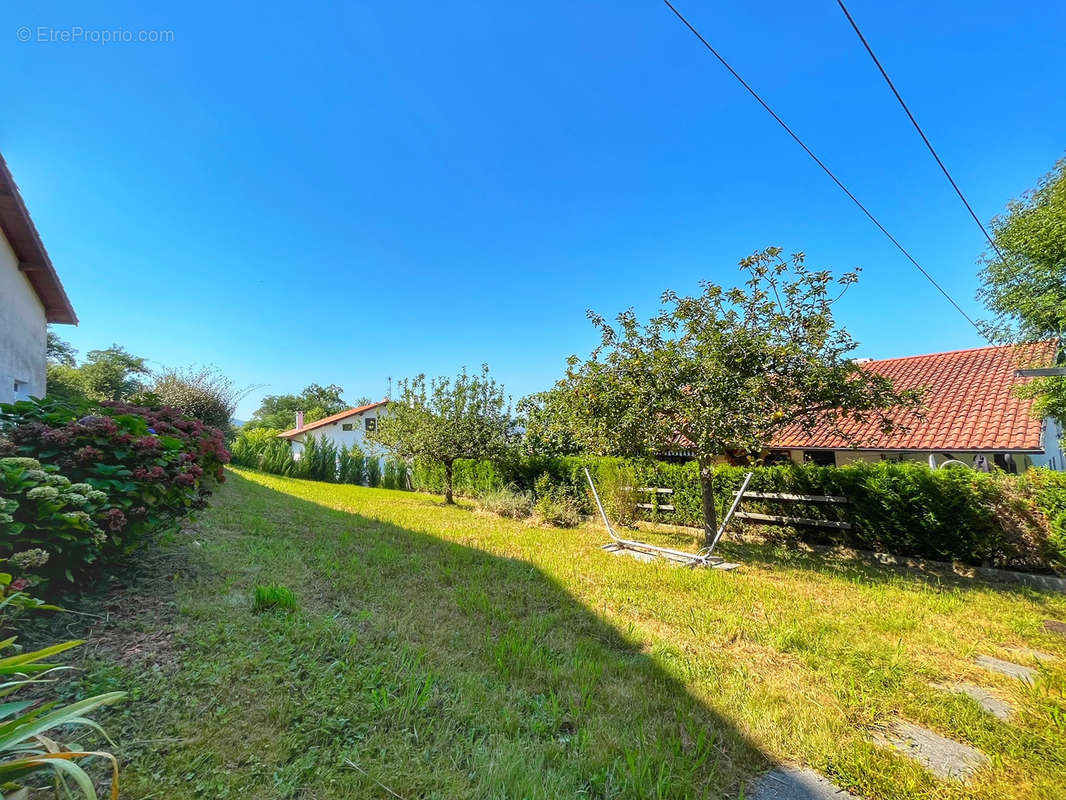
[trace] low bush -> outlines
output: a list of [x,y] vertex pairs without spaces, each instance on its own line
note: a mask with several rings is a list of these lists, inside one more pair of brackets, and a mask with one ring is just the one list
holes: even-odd
[[157,373],[149,391],[160,405],[176,408],[182,413],[227,433],[231,427],[231,420],[238,404],[252,389],[237,389],[230,379],[213,367],[192,367],[185,369],[167,369]]
[[1047,521],[1048,526],[1047,541],[1051,561],[1058,570],[1066,572],[1066,473],[1041,469],[1028,471],[1023,478],[1023,489]]
[[290,446],[288,442],[279,438],[280,430],[269,428],[242,428],[237,434],[230,446],[231,460],[235,465],[266,471],[277,472],[277,470],[267,470],[263,464],[277,465],[284,460],[277,457],[283,452],[291,458]]
[[570,487],[564,484],[553,483],[549,474],[545,473],[535,483],[535,490],[536,498],[535,508],[538,519],[544,523],[556,527],[575,527],[580,523],[582,514],[580,501]]
[[533,498],[529,493],[519,490],[513,486],[507,486],[502,488],[489,490],[478,496],[477,503],[482,510],[504,517],[514,519],[521,519],[528,518],[533,512]]
[[12,550],[6,558],[17,575],[35,567],[41,572],[60,573],[73,582],[74,571],[97,562],[110,544],[108,530],[112,524],[107,512],[110,507],[108,495],[88,484],[77,484],[58,472],[56,467],[43,465],[35,459],[24,457],[0,458],[0,525]]
[[214,480],[223,480],[223,466],[230,459],[220,432],[169,408],[153,409],[122,403],[91,404],[84,401],[57,401],[45,399],[0,406],[0,420],[8,452],[0,454],[31,460],[6,462],[2,475],[5,509],[13,501],[19,504],[0,517],[0,557],[39,547],[50,554],[46,573],[63,575],[70,579],[95,560],[95,553],[112,556],[131,550],[150,534],[175,526],[189,513],[205,506]]

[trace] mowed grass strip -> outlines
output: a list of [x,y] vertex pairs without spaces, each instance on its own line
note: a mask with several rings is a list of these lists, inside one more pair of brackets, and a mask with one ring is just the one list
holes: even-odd
[[[1066,640],[1042,627],[1045,618],[1066,619],[1066,597],[948,581],[909,572],[833,562],[773,546],[726,544],[725,555],[744,564],[732,573],[647,564],[599,550],[606,534],[592,523],[575,530],[546,529],[449,506],[432,496],[308,482],[232,469],[188,550],[197,566],[170,577],[178,613],[170,626],[174,664],[90,662],[82,691],[122,686],[137,698],[106,721],[124,759],[123,797],[254,797],[339,798],[388,796],[382,785],[404,798],[736,798],[772,762],[802,763],[865,798],[1057,798],[1066,782]],[[906,758],[869,742],[897,716],[981,749],[992,761],[968,785],[937,780]],[[1011,658],[1010,647],[1032,647],[1061,657],[1040,667],[1034,687],[989,673],[972,663],[978,654]],[[985,714],[972,699],[929,687],[959,681],[987,686],[1018,709],[1008,724]],[[254,613],[251,602],[256,585],[284,584],[300,599],[297,611]],[[146,620],[132,617],[120,625],[143,630]]]

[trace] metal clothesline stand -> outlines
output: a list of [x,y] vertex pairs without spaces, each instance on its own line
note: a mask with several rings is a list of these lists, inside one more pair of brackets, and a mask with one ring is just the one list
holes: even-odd
[[737,568],[738,564],[726,562],[722,557],[712,554],[740,503],[744,493],[754,473],[747,473],[733,502],[719,527],[710,545],[692,553],[653,545],[621,537],[610,523],[590,474],[586,466],[584,471],[599,512],[612,541],[603,547],[607,549],[623,549],[665,558],[692,567],[708,567],[727,570]]

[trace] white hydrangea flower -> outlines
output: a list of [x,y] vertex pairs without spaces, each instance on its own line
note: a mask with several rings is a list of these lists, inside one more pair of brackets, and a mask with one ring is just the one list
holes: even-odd
[[39,502],[50,501],[55,500],[59,495],[59,491],[55,487],[47,486],[38,486],[28,491],[26,495],[28,499]]
[[50,554],[45,550],[37,548],[27,550],[14,553],[10,556],[9,561],[16,566],[22,569],[29,569],[42,566],[49,560]]

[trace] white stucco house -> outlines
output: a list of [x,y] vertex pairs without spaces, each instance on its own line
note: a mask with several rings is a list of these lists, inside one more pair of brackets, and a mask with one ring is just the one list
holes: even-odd
[[367,442],[366,433],[376,427],[378,419],[387,412],[388,399],[378,402],[350,409],[307,424],[303,423],[303,412],[297,412],[296,426],[278,435],[291,443],[294,458],[298,458],[303,449],[303,444],[308,436],[323,436],[338,448],[356,445],[365,455],[377,455],[380,459],[385,455],[379,448]]
[[46,343],[48,323],[77,324],[76,315],[6,164],[0,156],[0,403],[45,396],[46,390]]

